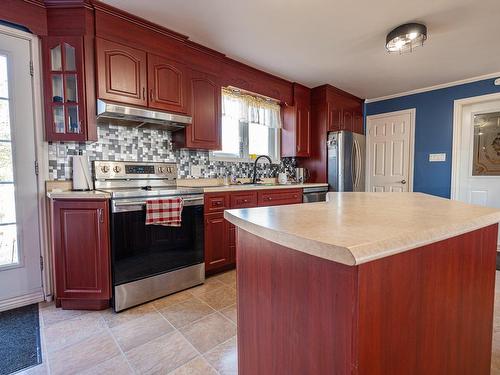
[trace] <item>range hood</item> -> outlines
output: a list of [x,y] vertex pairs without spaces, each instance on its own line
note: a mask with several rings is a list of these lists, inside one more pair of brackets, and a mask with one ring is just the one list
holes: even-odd
[[192,118],[188,116],[153,110],[113,103],[98,99],[97,102],[97,122],[100,124],[111,124],[140,127],[144,126],[173,131],[179,130],[184,128],[188,125],[192,123]]

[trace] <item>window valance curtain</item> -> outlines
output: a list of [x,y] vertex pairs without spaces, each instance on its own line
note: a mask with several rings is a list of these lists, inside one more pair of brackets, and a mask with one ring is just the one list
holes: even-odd
[[280,105],[276,102],[244,93],[237,92],[227,89],[222,89],[222,112],[224,116],[238,119],[240,122],[253,123],[263,125],[270,128],[281,128],[281,124]]

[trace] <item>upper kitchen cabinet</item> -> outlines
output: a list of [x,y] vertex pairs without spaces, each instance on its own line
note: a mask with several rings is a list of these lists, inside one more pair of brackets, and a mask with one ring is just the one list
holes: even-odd
[[300,166],[308,168],[311,182],[327,182],[327,133],[330,131],[336,131],[345,130],[363,134],[363,100],[348,93],[329,85],[324,85],[311,89],[311,96],[312,119],[310,156],[300,162]]
[[148,106],[147,89],[147,53],[141,50],[137,49],[118,43],[96,37],[97,84],[97,94],[98,98],[123,103],[141,106]]
[[327,127],[328,131],[337,131],[341,130],[352,131],[358,133],[363,134],[363,126],[362,103],[361,99],[355,97],[349,94],[341,92],[341,91],[331,86],[326,85],[315,89],[315,94],[319,91],[321,99],[317,100],[318,94],[313,98],[314,106],[326,108],[327,116]]
[[[42,52],[44,87],[45,115],[45,137],[47,141],[85,141],[97,139],[96,116],[95,110],[94,43],[92,23],[92,12],[85,8],[74,7],[70,8],[52,7],[47,10],[48,18],[48,35],[42,37]],[[67,22],[68,17],[72,19],[71,23]]]
[[97,89],[98,98],[117,102],[185,114],[189,113],[189,82],[188,73],[185,65],[165,57],[101,38],[97,38],[96,47],[98,76]]
[[356,133],[363,134],[364,134],[364,128],[363,115],[362,110],[357,110],[359,111],[355,111],[353,117],[353,127],[352,131]]
[[187,114],[189,105],[188,101],[189,95],[188,96],[189,81],[186,67],[182,64],[158,55],[148,54],[147,58],[148,62],[148,79],[149,101],[149,107],[157,109]]
[[292,106],[285,106],[283,116],[282,141],[282,157],[309,157],[310,153],[311,131],[311,119],[310,90],[306,87],[294,82],[293,89],[294,102]]
[[221,150],[221,86],[217,77],[203,72],[193,70],[190,74],[191,112],[192,120],[192,124],[188,125],[185,130],[174,132],[174,140],[176,147],[211,150]]
[[85,140],[85,109],[83,97],[83,85],[82,38],[76,37],[45,37],[44,42],[44,54],[46,83],[45,87],[46,115],[46,134],[48,140]]

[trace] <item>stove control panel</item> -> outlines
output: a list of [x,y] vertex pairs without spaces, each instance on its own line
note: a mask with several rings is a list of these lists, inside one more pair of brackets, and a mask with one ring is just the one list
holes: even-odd
[[94,167],[94,176],[95,180],[123,180],[146,179],[176,180],[177,176],[177,167],[176,163],[144,162],[103,161],[93,161]]

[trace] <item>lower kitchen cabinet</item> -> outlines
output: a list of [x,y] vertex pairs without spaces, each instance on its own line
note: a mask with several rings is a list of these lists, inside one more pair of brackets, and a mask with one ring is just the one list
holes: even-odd
[[215,193],[205,193],[205,270],[207,274],[212,274],[224,271],[235,267],[236,263],[236,230],[235,226],[224,219],[224,209],[236,209],[291,204],[302,203],[303,195],[302,189],[292,188],[285,189],[247,190],[231,192]]
[[303,193],[302,189],[277,189],[275,190],[269,190],[259,191],[258,198],[258,206],[269,206],[282,205],[302,203],[302,197]]
[[213,213],[205,215],[205,271],[209,273],[220,268],[228,266],[230,263],[230,258],[228,242],[228,223],[224,218],[223,212]]
[[108,308],[111,296],[109,230],[109,209],[107,200],[69,199],[52,199],[51,204],[51,235],[56,306],[65,309],[79,309],[98,310]]

